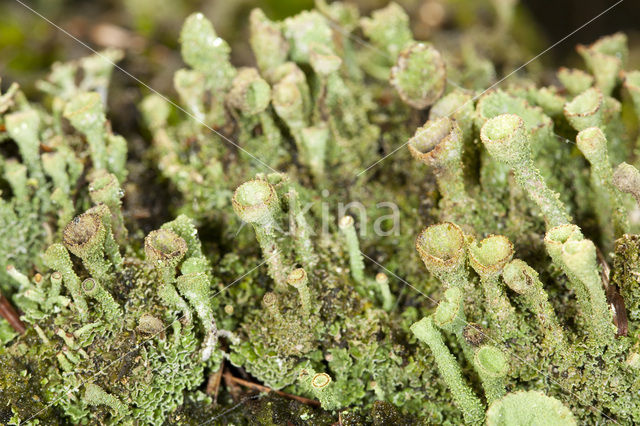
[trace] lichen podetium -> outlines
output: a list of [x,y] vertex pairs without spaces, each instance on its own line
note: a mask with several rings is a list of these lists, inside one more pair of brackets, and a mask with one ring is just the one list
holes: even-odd
[[[36,84],[48,98],[41,104],[30,102],[15,83],[0,98],[0,267],[1,311],[19,317],[0,321],[0,424],[250,424],[283,425],[486,424],[491,425],[640,424],[640,175],[639,168],[640,71],[629,70],[626,35],[615,34],[578,48],[587,70],[560,68],[555,86],[541,86],[542,74],[532,71],[485,91],[510,71],[497,64],[511,64],[527,52],[511,32],[522,20],[512,1],[494,1],[494,24],[464,30],[459,43],[415,40],[407,13],[395,2],[362,18],[350,3],[317,1],[315,9],[275,22],[257,8],[248,17],[249,42],[256,66],[235,67],[230,48],[202,13],[187,17],[178,40],[185,67],[175,72],[173,82],[181,108],[154,93],[137,104],[146,128],[142,135],[118,135],[112,130],[106,105],[112,64],[125,53],[114,50],[54,66],[49,76]],[[160,215],[142,223],[139,207],[149,200],[162,207]],[[127,152],[145,134],[150,142],[142,158]]]

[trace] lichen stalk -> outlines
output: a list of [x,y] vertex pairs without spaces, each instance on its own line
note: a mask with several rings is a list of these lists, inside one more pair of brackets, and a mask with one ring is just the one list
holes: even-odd
[[443,218],[455,221],[463,219],[473,207],[473,201],[468,195],[465,189],[461,157],[462,153],[462,132],[455,121],[447,117],[440,117],[429,121],[423,126],[417,129],[414,136],[408,141],[408,148],[412,156],[432,168],[436,177],[439,190],[442,197],[441,206],[444,213]]
[[236,189],[232,201],[235,212],[241,219],[253,225],[255,232],[271,277],[279,290],[287,290],[286,277],[289,269],[284,260],[282,250],[279,246],[277,234],[280,227],[276,218],[281,212],[280,201],[274,187],[266,181],[256,179],[244,183]]
[[463,304],[463,293],[461,289],[457,287],[451,287],[445,291],[443,299],[438,304],[437,308],[432,316],[434,325],[456,336],[457,340],[461,347],[465,356],[469,362],[473,362],[473,354],[474,348],[467,340],[465,336],[465,329],[468,325],[465,314]]
[[305,270],[301,268],[297,268],[290,272],[287,278],[287,283],[293,287],[298,291],[300,299],[300,303],[302,308],[303,317],[308,318],[310,314],[311,308],[311,298],[308,283],[308,278],[307,274]]
[[529,142],[529,136],[520,117],[512,114],[503,114],[487,121],[481,129],[481,139],[491,156],[508,165],[513,171],[518,183],[539,208],[549,228],[570,223],[571,217],[556,193],[549,189],[539,171],[535,166],[532,160]]
[[611,341],[615,334],[615,328],[613,324],[612,312],[609,308],[602,285],[602,280],[598,269],[595,245],[588,239],[576,241],[569,241],[564,244],[562,248],[562,258],[567,269],[578,279],[585,289],[588,295],[591,312],[588,318],[593,334],[590,338],[597,343],[601,345],[605,344]]
[[111,173],[103,173],[96,174],[89,187],[89,193],[92,201],[97,204],[101,203],[107,206],[111,215],[111,221],[116,239],[121,242],[125,240],[127,236],[127,231],[125,227],[122,212],[122,200],[124,193],[115,175]]
[[174,285],[176,272],[176,268],[184,256],[187,251],[187,244],[182,238],[172,231],[165,229],[161,229],[150,232],[145,239],[144,247],[146,259],[156,270],[160,279],[158,293],[161,298],[166,304],[174,309],[181,310],[190,322],[191,319],[191,311],[188,305],[178,293]]
[[484,419],[484,408],[482,403],[469,386],[463,379],[461,370],[455,358],[446,346],[439,331],[433,325],[433,321],[431,317],[426,317],[411,326],[411,330],[418,339],[429,346],[434,357],[440,373],[451,392],[454,400],[459,409],[463,412],[465,422],[469,424],[480,424]]
[[499,348],[489,345],[483,345],[475,351],[474,360],[474,366],[481,379],[483,388],[485,392],[487,403],[490,404],[506,395],[505,378],[509,369],[508,358]]
[[568,348],[565,334],[558,321],[557,317],[553,308],[549,302],[547,294],[538,276],[538,273],[523,261],[519,259],[514,259],[505,266],[503,273],[503,278],[508,287],[524,298],[526,306],[535,315],[544,336],[544,344],[547,351],[555,354],[560,358],[566,357],[568,353]]
[[381,295],[383,303],[383,309],[389,312],[392,308],[394,303],[394,298],[391,292],[389,285],[389,277],[384,272],[379,272],[375,277],[375,281],[377,285]]
[[639,207],[640,205],[640,170],[631,165],[624,162],[618,165],[613,175],[613,182],[616,188],[621,191],[632,195],[635,199]]
[[295,189],[290,189],[287,194],[289,203],[289,225],[290,231],[294,239],[296,253],[299,259],[305,268],[312,269],[318,262],[318,258],[313,246],[312,235],[313,231],[310,226],[305,216],[302,211],[298,194]]
[[112,295],[96,280],[92,278],[85,279],[81,285],[81,286],[84,293],[88,296],[96,300],[101,306],[106,318],[110,323],[115,324],[122,320],[123,312],[119,304],[114,300]]
[[106,279],[111,267],[110,263],[105,260],[105,243],[108,231],[104,224],[102,215],[98,211],[90,210],[80,215],[75,217],[65,228],[63,232],[63,242],[66,248],[72,253],[82,259],[84,266],[90,271],[92,275],[99,279]]
[[72,296],[75,306],[83,317],[87,314],[88,310],[87,304],[82,292],[81,287],[80,280],[74,271],[72,262],[68,252],[64,245],[59,243],[55,243],[46,250],[44,257],[44,261],[52,270],[59,272],[62,276],[64,285]]
[[481,278],[481,283],[485,296],[485,302],[488,308],[488,313],[491,320],[491,327],[500,331],[500,338],[504,340],[517,334],[518,326],[520,322],[513,307],[503,291],[499,278],[505,265],[512,259],[514,252],[513,244],[506,237],[498,235],[492,235],[479,242],[472,242],[469,246],[469,262],[472,267]]
[[106,133],[105,127],[106,121],[102,101],[99,94],[95,92],[86,92],[81,94],[65,106],[64,115],[75,128],[85,134],[90,150],[93,167],[97,170],[103,170],[107,168]]
[[354,223],[354,220],[352,216],[347,215],[339,219],[339,228],[344,237],[346,249],[349,257],[349,264],[352,278],[359,284],[363,284],[365,279],[364,272],[364,260],[360,250],[360,246]]

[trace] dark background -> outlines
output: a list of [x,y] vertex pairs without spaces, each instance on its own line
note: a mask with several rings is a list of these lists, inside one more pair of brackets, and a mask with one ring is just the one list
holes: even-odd
[[[271,19],[281,19],[313,6],[313,0],[98,0],[88,1],[66,0],[20,0],[95,49],[104,48],[114,40],[109,31],[116,31],[127,52],[123,65],[127,70],[163,93],[172,93],[172,75],[182,64],[179,53],[178,36],[183,21],[190,13],[201,11],[212,21],[219,35],[232,44],[232,61],[237,65],[251,64],[253,60],[247,43],[248,33],[247,16],[253,7],[261,7]],[[86,49],[14,0],[0,0],[0,74],[3,78],[2,87],[6,88],[11,81],[18,81],[29,96],[37,96],[32,83],[46,75],[51,64],[57,60],[64,61],[90,54]],[[536,37],[530,45],[531,58],[598,15],[617,2],[608,0],[521,0],[518,6],[518,14],[525,16]],[[581,29],[538,59],[541,64],[553,68],[562,65],[583,67],[575,52],[575,44],[592,42],[601,36],[619,31],[627,32],[631,49],[629,68],[640,68],[640,0],[623,0],[620,4]],[[430,39],[430,31],[449,30],[463,32],[468,28],[480,24],[490,25],[495,16],[492,2],[509,0],[397,0],[408,12],[412,20],[413,29],[418,39]],[[427,2],[438,3],[447,11],[440,28],[427,29],[420,12]],[[348,0],[357,5],[363,16],[387,4],[387,0]]]
[[[523,4],[531,13],[540,26],[544,29],[546,39],[551,43],[565,36],[617,2],[609,0],[523,0]],[[640,0],[624,0],[611,10],[589,24],[564,42],[550,53],[557,60],[561,60],[563,56],[573,53],[574,46],[578,43],[589,43],[601,36],[619,31],[627,32],[632,40],[638,40],[640,29]]]

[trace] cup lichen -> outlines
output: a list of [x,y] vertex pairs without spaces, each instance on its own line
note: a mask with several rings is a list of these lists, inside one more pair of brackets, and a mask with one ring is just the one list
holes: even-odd
[[[353,4],[318,0],[315,8],[276,22],[257,8],[248,15],[248,50],[233,52],[203,13],[188,15],[178,40],[184,66],[173,75],[177,103],[156,92],[138,104],[147,132],[130,125],[129,108],[107,110],[116,98],[118,107],[132,97],[119,81],[109,89],[109,76],[124,52],[111,48],[80,60],[53,65],[51,73],[36,85],[47,97],[40,103],[30,102],[16,83],[0,94],[0,312],[10,320],[0,319],[0,424],[201,424],[205,422],[279,424],[560,424],[639,423],[640,309],[640,221],[632,197],[640,200],[637,150],[640,113],[640,78],[622,33],[577,48],[588,71],[562,68],[556,78],[537,62],[511,77],[511,69],[533,55],[519,32],[527,18],[511,0],[468,4],[468,16],[488,16],[458,34],[452,27],[465,20],[458,7],[441,9],[440,2],[418,2],[429,31],[412,34],[414,20],[395,2],[364,17]],[[432,35],[445,25],[447,37]]]

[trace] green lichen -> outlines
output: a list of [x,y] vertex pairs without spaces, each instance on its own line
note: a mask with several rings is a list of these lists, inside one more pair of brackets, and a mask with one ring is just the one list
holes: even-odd
[[[417,41],[411,32],[409,16],[395,2],[363,18],[352,4],[318,1],[317,8],[277,22],[256,8],[248,17],[249,42],[256,64],[235,67],[229,46],[202,13],[189,15],[178,40],[185,65],[172,79],[180,107],[155,93],[139,103],[150,146],[142,156],[128,154],[129,145],[139,148],[140,134],[126,140],[112,131],[106,106],[112,64],[99,55],[56,66],[39,86],[49,97],[50,109],[29,101],[15,84],[0,97],[2,196],[0,200],[0,290],[19,310],[27,331],[18,335],[4,319],[0,324],[0,422],[11,424],[331,424],[586,424],[639,422],[640,315],[638,217],[638,121],[640,117],[640,73],[629,69],[625,35],[617,34],[577,48],[589,71],[562,68],[557,74],[560,85],[543,86],[535,71],[485,92],[520,54],[511,31],[518,18],[512,1],[494,1],[494,26],[470,30],[455,48],[446,40]],[[151,202],[161,206],[158,216],[139,221],[140,205]],[[120,59],[120,51],[102,52],[110,60]]]

